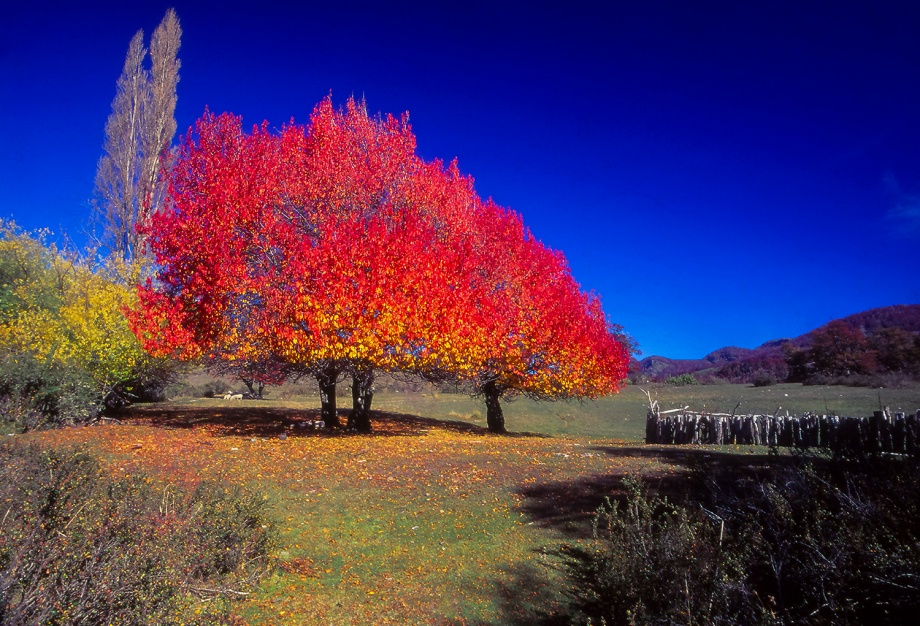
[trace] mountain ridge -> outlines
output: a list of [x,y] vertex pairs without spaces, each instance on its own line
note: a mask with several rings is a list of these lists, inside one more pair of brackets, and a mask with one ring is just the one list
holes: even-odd
[[[698,359],[673,359],[658,355],[653,355],[634,362],[630,369],[630,377],[658,381],[684,374],[701,374],[705,377],[732,379],[750,378],[749,374],[758,371],[780,369],[780,362],[785,363],[785,351],[791,348],[804,349],[810,347],[815,334],[835,322],[843,322],[869,336],[884,328],[898,328],[910,333],[920,333],[920,304],[900,304],[870,309],[830,321],[797,337],[770,340],[753,349],[730,346],[719,348]],[[732,380],[732,382],[753,382],[750,380]]]

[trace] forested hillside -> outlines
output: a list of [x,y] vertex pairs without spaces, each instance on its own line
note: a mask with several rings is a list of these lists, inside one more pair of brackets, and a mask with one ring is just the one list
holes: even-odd
[[876,308],[835,320],[797,337],[769,341],[754,349],[724,347],[696,360],[681,360],[654,355],[633,363],[629,373],[634,382],[675,380],[689,373],[698,382],[721,381],[739,383],[769,384],[773,382],[839,383],[876,385],[920,378],[920,303]]

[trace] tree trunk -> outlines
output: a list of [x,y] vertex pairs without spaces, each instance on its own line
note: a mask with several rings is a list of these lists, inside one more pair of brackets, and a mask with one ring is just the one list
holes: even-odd
[[251,397],[257,399],[263,399],[264,383],[261,381],[256,381],[252,379],[242,378],[242,380],[248,389]]
[[348,426],[362,432],[371,432],[370,412],[373,395],[374,369],[366,370],[357,370],[353,375],[352,389],[353,407],[348,420]]
[[493,380],[483,385],[482,390],[485,397],[487,412],[487,423],[489,431],[496,433],[506,433],[503,412],[500,403],[501,390],[497,386]]
[[326,367],[317,372],[315,376],[319,385],[321,405],[321,418],[325,423],[326,427],[340,427],[336,405],[336,383],[338,375],[338,371],[333,367]]

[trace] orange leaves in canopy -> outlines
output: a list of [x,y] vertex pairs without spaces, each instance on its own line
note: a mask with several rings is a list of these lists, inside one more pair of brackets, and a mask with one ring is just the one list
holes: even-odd
[[369,117],[363,104],[350,99],[344,109],[335,109],[328,97],[315,107],[308,126],[287,125],[278,133],[269,132],[266,123],[244,134],[238,117],[206,113],[182,144],[171,178],[170,209],[154,218],[147,238],[161,271],[140,290],[141,307],[134,316],[135,329],[149,350],[230,360],[286,363],[303,371],[332,362],[353,364],[365,368],[414,370],[466,379],[540,397],[595,396],[613,392],[625,376],[628,356],[610,329],[597,297],[580,291],[562,254],[548,249],[532,236],[517,213],[478,198],[471,178],[461,174],[455,163],[423,162],[415,153],[415,138],[405,118]]

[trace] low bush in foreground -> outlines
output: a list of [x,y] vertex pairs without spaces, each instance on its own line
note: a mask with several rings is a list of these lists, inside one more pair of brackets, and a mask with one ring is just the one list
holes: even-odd
[[713,525],[696,509],[676,505],[663,498],[650,496],[637,478],[628,478],[625,483],[627,494],[625,502],[615,503],[608,499],[597,511],[594,522],[594,543],[587,548],[567,547],[575,607],[573,623],[628,624],[685,623],[725,623],[721,618],[727,615],[740,620],[734,623],[750,623],[751,611],[743,595],[738,594],[739,565],[720,552],[720,528]]
[[874,459],[856,464],[809,464],[777,471],[768,476],[707,479],[707,487],[676,504],[663,497],[652,495],[635,479],[626,480],[626,498],[618,503],[607,502],[596,512],[593,543],[587,548],[567,548],[576,623],[631,624],[898,624],[910,622],[920,608],[920,472],[912,461]]
[[228,597],[246,594],[238,588],[254,581],[265,569],[270,540],[263,499],[254,495],[204,483],[192,492],[171,486],[157,486],[143,476],[109,479],[97,460],[81,450],[49,450],[6,444],[0,450],[0,624],[123,624],[222,623],[229,618]]

